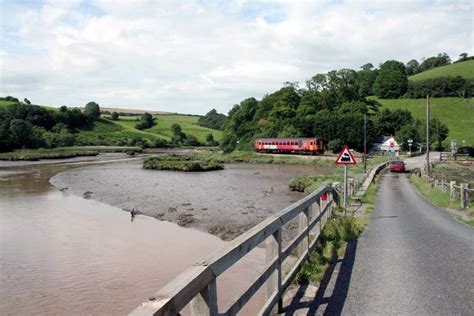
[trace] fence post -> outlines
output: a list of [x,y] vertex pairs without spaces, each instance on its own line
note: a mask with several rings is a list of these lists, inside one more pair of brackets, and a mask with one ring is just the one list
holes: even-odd
[[465,209],[469,207],[469,199],[468,188],[468,184],[466,183],[461,183],[460,188],[461,186],[461,208]]
[[[309,209],[307,208],[302,212],[297,216],[299,216],[298,223],[298,232],[300,233],[306,229],[308,228],[309,220]],[[307,251],[309,246],[308,239],[309,235],[307,235],[300,243],[297,247],[297,253],[298,257],[300,257]],[[321,203],[321,207],[323,207],[322,205]]]
[[[281,258],[282,246],[281,228],[280,228],[265,240],[266,256],[266,263],[270,264],[277,258]],[[275,270],[269,278],[266,283],[267,291],[267,299],[271,297],[275,292],[279,292],[281,290],[282,278],[281,263],[280,259]],[[282,299],[280,299],[278,303],[278,311],[282,310]],[[273,310],[276,311],[276,309]]]
[[441,180],[441,184],[442,192],[447,192],[447,187],[446,180]]
[[456,194],[455,187],[456,181],[450,181],[450,201],[455,201],[456,199]]
[[211,316],[218,315],[217,296],[216,280],[215,279],[207,285],[190,303],[191,315],[195,316],[202,315]]

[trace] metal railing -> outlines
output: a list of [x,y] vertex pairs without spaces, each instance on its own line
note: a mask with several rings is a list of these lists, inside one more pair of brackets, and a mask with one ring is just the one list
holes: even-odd
[[[274,215],[268,218],[232,241],[223,248],[210,256],[202,262],[197,263],[166,285],[152,298],[133,311],[130,315],[176,315],[189,304],[192,315],[236,315],[262,286],[266,284],[266,301],[259,314],[268,316],[277,306],[280,310],[282,306],[282,297],[285,291],[292,282],[300,268],[307,259],[317,243],[319,235],[332,212],[334,204],[339,200],[337,190],[330,185],[326,185]],[[223,273],[264,241],[265,242],[266,262],[266,267],[257,279],[223,312],[219,311],[217,296],[216,279]],[[282,240],[282,231],[285,225],[297,217],[298,221],[298,233],[288,244],[283,247]],[[282,275],[282,264],[286,259],[296,254],[294,263],[287,275]]]

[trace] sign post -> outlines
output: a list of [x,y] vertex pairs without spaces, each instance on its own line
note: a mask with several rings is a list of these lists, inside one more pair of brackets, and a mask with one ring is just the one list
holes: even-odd
[[340,165],[344,165],[344,175],[343,196],[343,201],[344,215],[346,215],[347,201],[348,201],[347,192],[347,185],[348,169],[348,165],[355,164],[357,163],[354,157],[349,149],[347,145],[345,145],[339,155],[336,161],[336,164]]

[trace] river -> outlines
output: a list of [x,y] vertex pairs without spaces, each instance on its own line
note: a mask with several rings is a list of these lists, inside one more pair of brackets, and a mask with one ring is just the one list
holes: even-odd
[[[132,223],[130,214],[119,208],[75,195],[67,190],[61,191],[49,183],[49,179],[57,173],[79,171],[80,165],[52,165],[22,166],[0,170],[0,315],[36,314],[93,314],[108,315],[125,314],[132,310],[185,269],[223,246],[225,242],[212,235],[147,216],[136,216]],[[252,255],[219,279],[218,286],[225,290],[219,291],[219,302],[226,306],[236,294],[247,286],[263,268],[264,259],[262,249],[257,249]],[[249,172],[255,173],[256,168],[252,166]],[[106,170],[115,164],[107,164]]]

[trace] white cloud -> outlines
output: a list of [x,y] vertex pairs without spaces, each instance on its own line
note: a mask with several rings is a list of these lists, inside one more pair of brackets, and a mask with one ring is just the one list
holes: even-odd
[[94,100],[105,106],[116,106],[203,114],[213,107],[226,113],[232,105],[250,96],[260,97],[277,89],[286,81],[304,81],[317,73],[344,67],[356,68],[368,62],[377,64],[389,59],[407,61],[446,52],[455,60],[461,52],[473,53],[472,1],[445,2],[407,1],[402,2],[374,1],[346,1],[340,2],[320,1],[313,3],[291,1],[274,4],[237,1],[224,4],[215,2],[135,1],[96,0],[92,3],[76,1],[49,1],[38,8],[30,7],[12,6],[9,20],[2,23],[3,32],[13,39],[3,44],[0,60],[0,95],[13,95],[28,98],[36,103],[78,105]]

